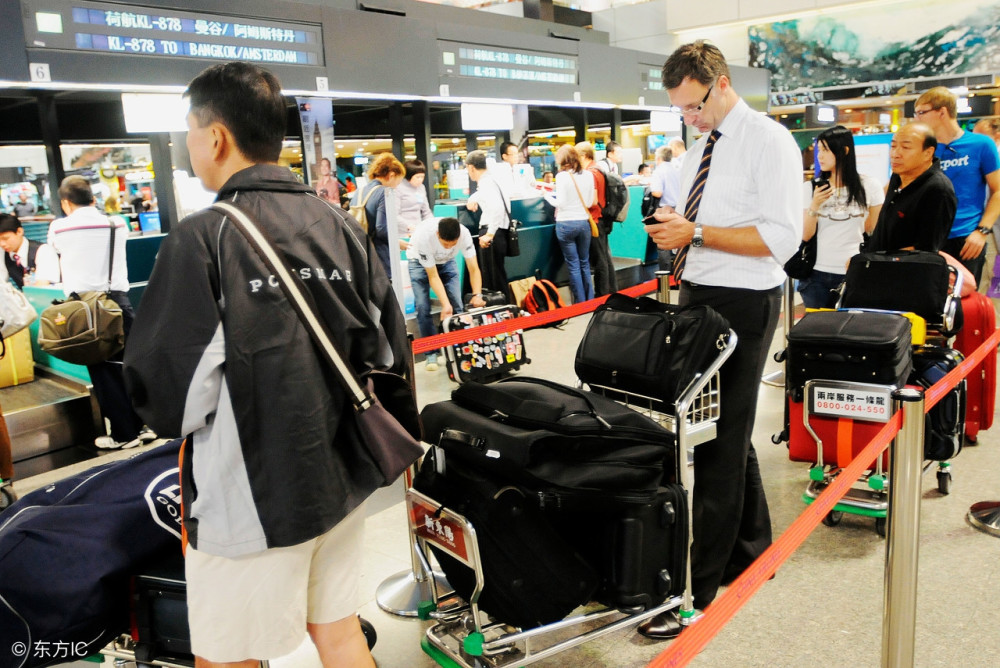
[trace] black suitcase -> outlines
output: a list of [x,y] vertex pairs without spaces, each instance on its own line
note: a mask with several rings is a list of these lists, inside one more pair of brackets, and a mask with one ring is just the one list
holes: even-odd
[[[925,415],[924,460],[946,461],[958,455],[962,448],[966,407],[966,382],[964,378]],[[935,346],[921,346],[913,349],[913,369],[908,382],[926,389],[932,386],[964,360],[962,353],[956,350]]]
[[145,568],[133,580],[134,596],[135,656],[138,663],[152,664],[154,660],[167,660],[193,665],[194,658],[191,652],[190,633],[188,622],[184,557],[179,549],[170,552]]
[[[847,271],[841,300],[839,306],[843,308],[859,307],[912,312],[924,318],[930,323],[941,325],[945,314],[954,316],[958,301],[949,299],[951,276],[957,273],[940,254],[924,251],[863,252],[851,258]],[[944,334],[953,333],[957,330],[945,330]]]
[[671,405],[693,380],[709,366],[726,344],[730,323],[708,306],[699,305],[683,307],[662,303],[646,297],[634,298],[617,292],[595,311],[577,351],[574,365],[577,377],[585,383],[653,398]]
[[573,494],[649,501],[663,480],[666,464],[671,475],[674,470],[674,436],[657,423],[624,406],[596,394],[541,379],[517,377],[490,384],[466,383],[452,392],[452,400],[427,405],[421,413],[425,441],[440,445],[452,458],[459,458],[483,471],[538,491],[548,489],[568,495]]
[[[498,334],[445,347],[445,354],[449,377],[459,383],[474,380],[489,382],[506,376],[523,365],[530,362],[525,349],[522,329],[512,332]],[[442,332],[452,332],[482,325],[500,322],[518,317],[521,311],[515,305],[501,305],[473,309],[461,314],[454,315],[441,323]]]
[[872,383],[904,387],[912,367],[910,323],[904,316],[886,313],[851,311],[819,311],[807,313],[789,332],[787,353],[789,379],[795,401],[801,401],[802,388],[807,380],[822,379]]
[[[469,520],[475,528],[485,586],[478,601],[479,606],[497,620],[526,629],[561,620],[578,606],[590,601],[598,585],[598,576],[594,568],[584,560],[543,515],[534,499],[523,490],[448,455],[437,447],[430,449],[413,481],[413,488]],[[437,560],[455,591],[466,600],[470,600],[476,583],[474,571],[432,546]]]
[[599,573],[601,583],[595,599],[603,604],[621,609],[640,608],[646,609],[660,604],[669,596],[683,594],[687,562],[688,514],[687,496],[681,485],[668,483],[657,490],[651,501],[636,503],[594,503],[574,504],[571,498],[566,504],[540,494],[543,510],[556,528]]

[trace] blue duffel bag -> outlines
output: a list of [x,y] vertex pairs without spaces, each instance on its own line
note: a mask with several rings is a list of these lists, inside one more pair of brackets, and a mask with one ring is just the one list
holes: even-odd
[[181,519],[178,457],[181,441],[177,439],[128,459],[98,466],[27,494],[0,515],[0,667],[24,668],[73,662],[97,652],[115,637],[129,629],[130,578],[144,564],[171,551],[180,551]]

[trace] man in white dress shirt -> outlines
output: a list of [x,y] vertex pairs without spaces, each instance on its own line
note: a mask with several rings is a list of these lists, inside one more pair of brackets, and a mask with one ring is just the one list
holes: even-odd
[[[503,142],[500,147],[500,162],[490,162],[488,168],[489,173],[501,185],[508,197],[514,199],[538,196],[537,183],[533,175],[521,170],[520,152],[515,144],[511,142]],[[526,165],[529,169],[531,165]]]
[[483,289],[505,292],[509,297],[509,287],[505,267],[509,229],[509,196],[495,179],[487,172],[486,155],[479,149],[468,153],[466,160],[467,171],[471,180],[477,184],[476,192],[469,197],[465,207],[470,211],[482,210],[479,232],[480,257],[479,262],[482,272]]
[[[725,57],[717,47],[700,41],[679,47],[663,66],[663,81],[673,105],[680,108],[685,122],[702,133],[682,168],[681,196],[675,211],[660,209],[646,231],[661,250],[690,247],[683,272],[680,304],[708,304],[725,317],[738,337],[737,349],[721,370],[723,394],[716,439],[695,448],[694,535],[692,566],[694,606],[701,610],[715,599],[718,587],[732,581],[771,545],[770,519],[756,455],[751,442],[760,379],[776,326],[785,276],[782,266],[797,250],[802,233],[802,155],[788,130],[750,108],[733,89]],[[640,625],[640,632],[655,638],[673,638],[680,630],[679,620],[668,612]],[[715,138],[701,200],[691,197],[711,132]]]

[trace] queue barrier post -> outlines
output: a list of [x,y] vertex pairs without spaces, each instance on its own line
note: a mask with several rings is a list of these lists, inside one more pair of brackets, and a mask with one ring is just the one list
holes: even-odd
[[[783,292],[783,326],[784,340],[787,346],[788,337],[794,320],[794,284],[793,279],[786,277]],[[783,387],[786,391],[789,389],[787,385],[787,358],[781,369],[764,375],[761,380],[765,384],[774,387]],[[787,430],[787,415],[785,429]],[[783,440],[788,440],[786,436]]]
[[903,411],[902,427],[890,446],[890,474],[883,615],[882,668],[913,667],[917,589],[922,465],[924,445],[924,391],[919,389],[905,388],[893,393],[894,409]]
[[671,291],[670,280],[672,275],[672,271],[662,270],[658,270],[654,272],[657,283],[657,300],[662,303],[668,304],[672,303],[671,298]]

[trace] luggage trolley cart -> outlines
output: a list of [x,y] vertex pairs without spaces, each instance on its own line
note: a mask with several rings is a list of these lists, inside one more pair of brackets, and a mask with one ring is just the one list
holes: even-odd
[[[840,472],[839,466],[825,464],[824,442],[809,420],[812,415],[836,418],[846,418],[878,425],[886,423],[891,417],[892,396],[895,386],[832,380],[810,380],[805,383],[802,411],[803,426],[816,443],[816,463],[810,470],[810,481],[802,498],[806,504],[811,504],[833,481]],[[873,467],[865,472],[857,482],[822,520],[826,526],[837,526],[845,513],[874,517],[876,532],[881,536],[886,536],[886,520],[888,504],[888,477],[885,471],[886,454],[879,454]]]
[[[694,616],[691,588],[691,564],[687,558],[684,594],[670,597],[661,604],[644,610],[625,610],[594,604],[560,621],[525,630],[491,619],[479,610],[477,600],[486,585],[475,528],[469,520],[441,505],[428,496],[411,488],[406,493],[410,531],[419,546],[417,552],[425,569],[430,572],[429,545],[439,548],[475,572],[476,585],[468,601],[462,601],[438,591],[435,582],[431,582],[434,599],[421,604],[420,617],[437,622],[427,630],[421,643],[422,649],[440,665],[449,668],[506,668],[531,664],[612,632],[627,628],[663,612],[679,609],[682,623],[690,624]],[[695,377],[678,399],[672,411],[660,400],[592,385],[593,392],[604,393],[657,421],[677,436],[676,459],[677,478],[685,489],[691,489],[692,474],[688,466],[681,465],[681,455],[691,447],[715,438],[720,405],[719,369],[736,348],[737,336],[730,330],[728,341],[705,372]],[[689,532],[686,550],[690,552],[691,537]]]

